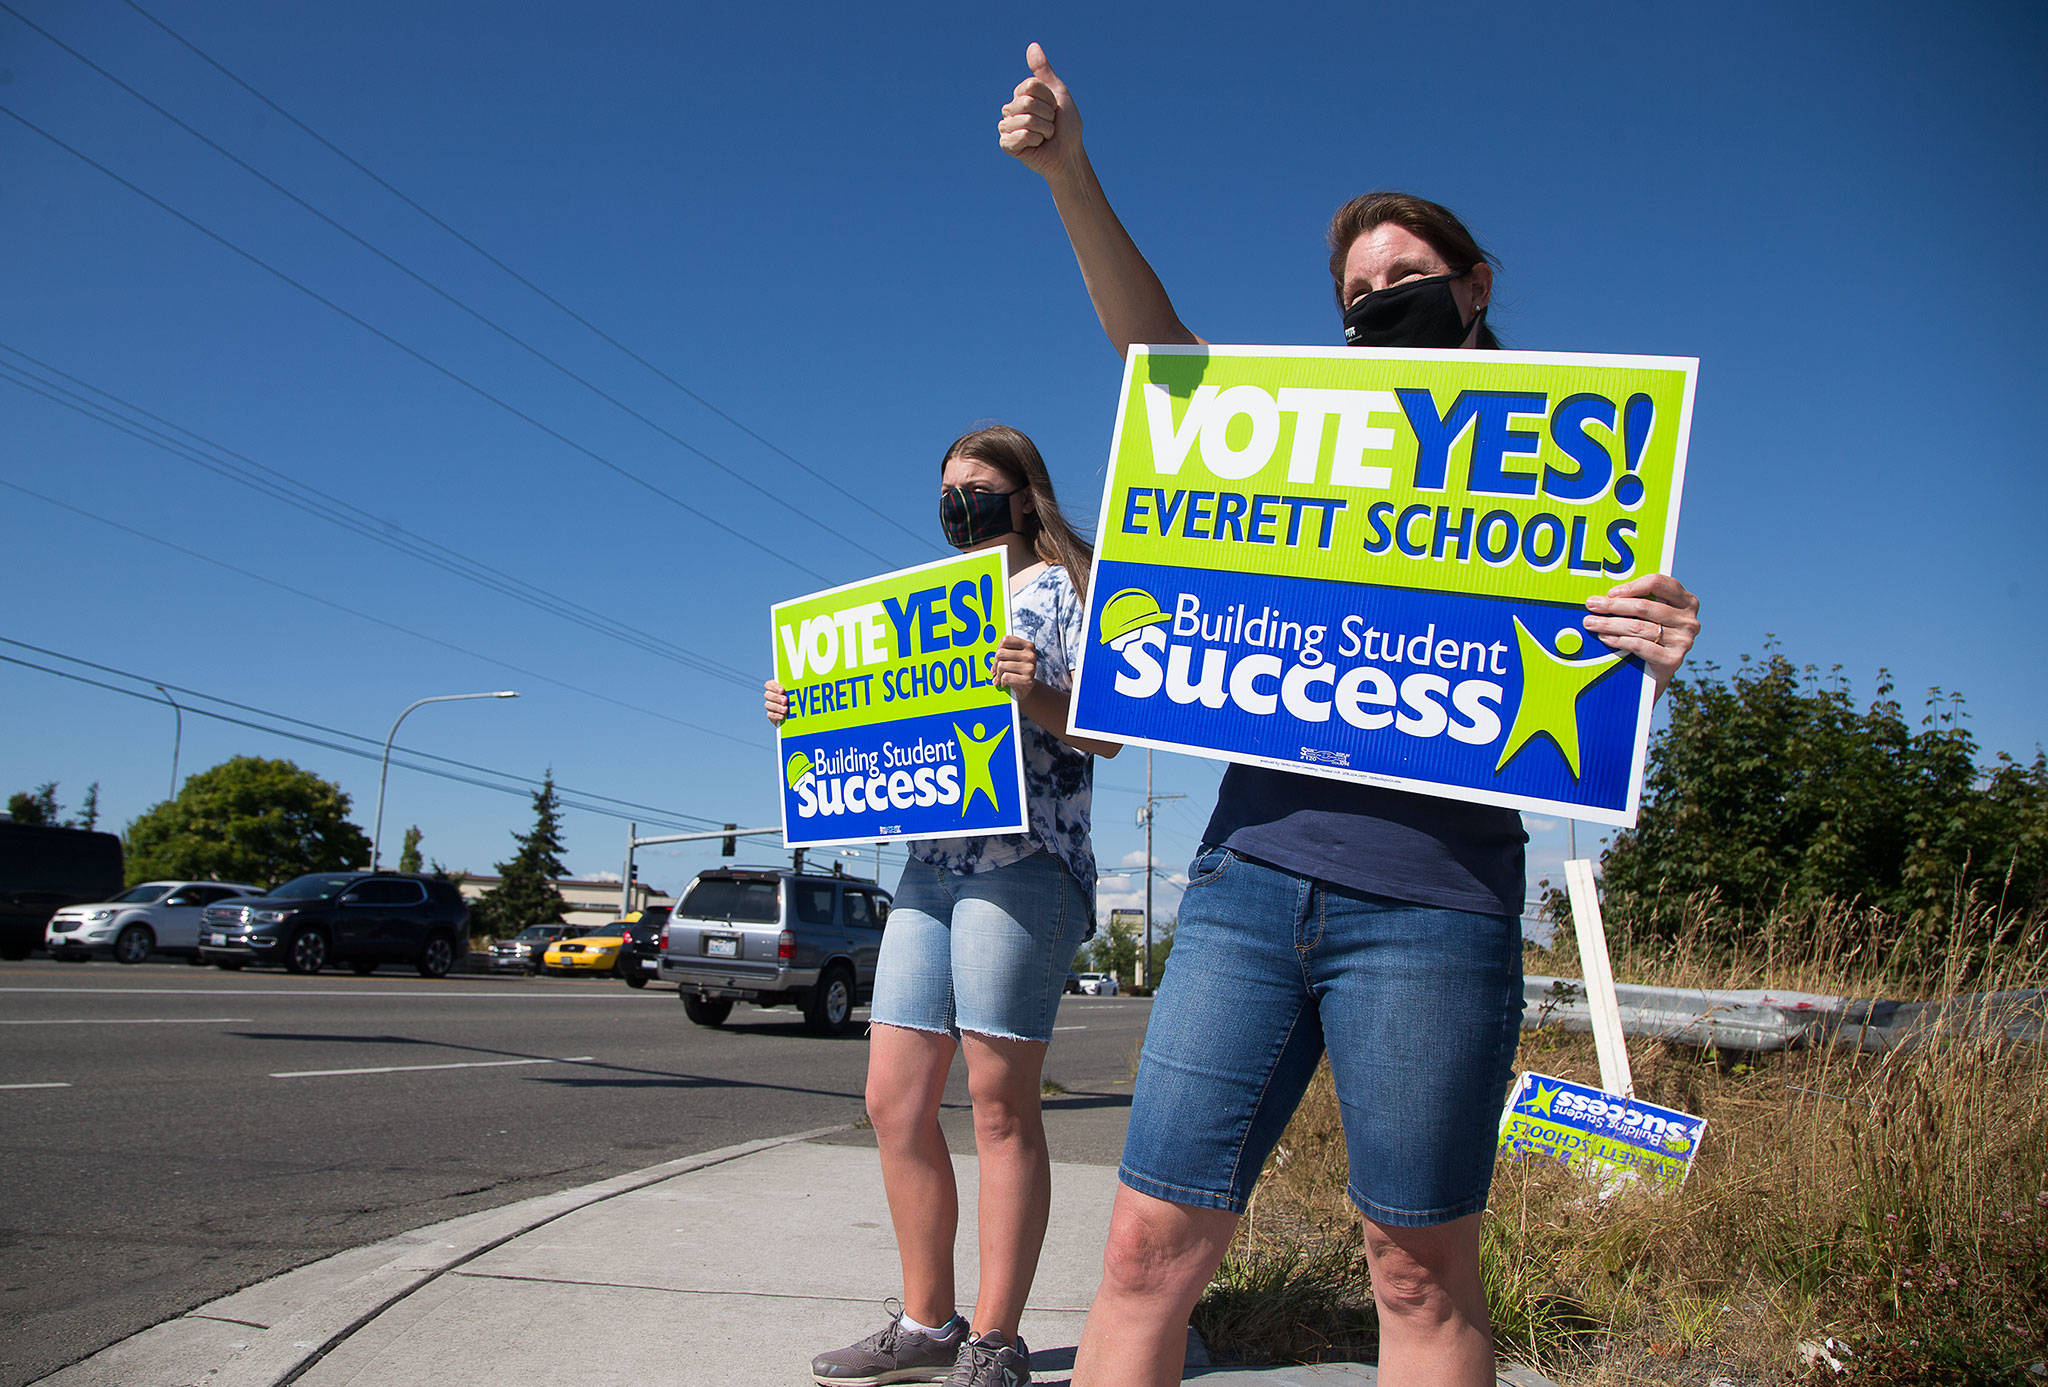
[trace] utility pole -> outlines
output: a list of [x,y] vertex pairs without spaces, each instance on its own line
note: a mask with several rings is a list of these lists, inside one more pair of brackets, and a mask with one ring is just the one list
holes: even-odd
[[1152,977],[1153,881],[1154,871],[1153,836],[1154,805],[1159,802],[1184,798],[1184,795],[1156,795],[1153,790],[1153,755],[1149,747],[1146,753],[1146,785],[1145,800],[1138,817],[1145,830],[1144,945],[1139,961],[1137,982],[1140,987],[1151,987]]

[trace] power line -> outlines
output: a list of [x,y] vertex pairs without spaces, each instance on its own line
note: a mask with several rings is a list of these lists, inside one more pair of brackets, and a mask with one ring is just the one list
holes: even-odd
[[[746,688],[756,682],[752,675],[673,642],[661,640],[412,532],[402,525],[361,509],[146,410],[2,342],[0,349],[194,440],[234,461],[205,456],[190,444],[118,414],[112,408],[0,361],[0,378],[309,515],[483,587],[636,648]],[[250,472],[252,468],[278,480],[273,482]],[[306,496],[318,498],[326,505],[311,505]],[[335,507],[362,519],[336,513]]]
[[553,686],[702,733],[744,745],[752,745],[748,739],[641,706],[535,671],[350,607],[129,526],[112,519],[0,478],[0,486],[166,549],[385,628]]
[[0,104],[0,112],[35,134],[226,249],[453,382],[583,456],[745,544],[821,582],[829,582],[825,575],[710,515],[601,454],[571,438],[374,325],[95,160],[4,104]]
[[130,8],[180,45],[422,217],[600,339],[708,411],[820,482],[922,545],[930,547],[929,536],[918,534],[775,444],[597,326],[446,221],[420,204],[142,7],[134,0],[126,0]]
[[683,438],[574,371],[354,231],[217,142],[0,0],[0,9],[133,98],[353,242],[465,314],[577,384],[770,501],[881,563],[889,563],[888,557],[858,542]]
[[[340,730],[174,684],[164,686],[193,697],[366,744],[361,747],[328,740],[185,704],[185,712],[369,760],[381,760],[382,740]],[[625,821],[635,818],[621,809],[636,811],[643,823],[658,819],[670,827],[715,827],[718,821],[557,785],[556,792],[564,807]],[[518,783],[510,786],[410,761],[397,762],[407,770],[524,798],[532,793],[521,785],[539,785],[542,781],[407,748],[406,756],[420,757]],[[147,693],[0,653],[0,660],[159,705],[162,701]],[[156,684],[147,677],[1,636],[0,642],[129,679]],[[588,800],[606,801],[623,809],[582,802]]]

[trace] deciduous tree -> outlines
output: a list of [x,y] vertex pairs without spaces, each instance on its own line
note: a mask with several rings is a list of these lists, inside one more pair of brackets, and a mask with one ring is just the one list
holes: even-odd
[[1838,669],[1824,677],[1769,650],[1724,679],[1711,663],[1674,683],[1667,694],[1669,724],[1652,739],[1641,814],[1636,829],[1618,834],[1602,858],[1606,895],[1636,929],[1675,931],[1687,898],[1711,892],[1721,900],[1717,926],[1733,941],[1747,915],[1776,906],[1854,900],[1888,913],[1900,924],[1896,942],[1911,942],[1920,921],[1934,939],[1933,918],[1965,888],[2013,913],[2048,904],[2048,764],[2038,752],[2031,766],[2004,757],[1981,769],[1960,696],[1932,690],[1918,729],[1909,726],[1882,672],[1873,703],[1860,711]]
[[366,867],[370,853],[369,837],[349,819],[350,797],[334,785],[286,760],[238,756],[187,779],[174,800],[163,802],[132,822],[127,828],[127,877],[130,883],[163,878],[208,878],[271,885],[303,873]]

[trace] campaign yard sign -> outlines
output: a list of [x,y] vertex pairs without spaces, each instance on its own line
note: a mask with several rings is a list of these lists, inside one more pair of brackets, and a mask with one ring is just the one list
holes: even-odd
[[1000,549],[948,558],[777,604],[770,609],[776,678],[789,696],[789,714],[777,731],[784,839],[791,847],[862,843],[901,837],[961,837],[1025,831],[1023,768],[1015,703],[990,675],[995,648],[1009,628],[1007,557]]
[[1543,1074],[1522,1074],[1503,1114],[1499,1150],[1513,1156],[1535,1153],[1558,1159],[1577,1170],[1609,1180],[1643,1180],[1675,1187],[1683,1182],[1703,1136],[1705,1119]]
[[1635,822],[1653,689],[1642,661],[1613,652],[1582,629],[1585,597],[1672,565],[1697,362],[1692,359],[1514,352],[1219,347],[1133,347],[1123,383],[1089,598],[1089,633],[1070,714],[1075,733],[1484,803],[1555,812],[1623,827]]

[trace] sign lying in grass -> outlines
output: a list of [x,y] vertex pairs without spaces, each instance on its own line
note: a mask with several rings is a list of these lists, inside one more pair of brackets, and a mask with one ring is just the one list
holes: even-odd
[[1503,1115],[1499,1148],[1514,1157],[1537,1152],[1561,1160],[1574,1169],[1604,1180],[1646,1180],[1675,1187],[1683,1182],[1703,1135],[1705,1119],[1546,1075],[1522,1074]]
[[1089,598],[1090,634],[1070,714],[1075,732],[1224,759],[1628,826],[1634,824],[1653,690],[1640,661],[1614,652],[1583,632],[1584,598],[1671,565],[1697,364],[1690,359],[1503,352],[1136,347],[1126,368]]
[[776,677],[789,696],[789,715],[777,731],[784,840],[792,847],[866,842],[899,837],[960,837],[1024,831],[1027,823],[1015,702],[990,679],[994,650],[1009,626],[1007,556],[999,549],[953,557],[778,604],[771,611]]

